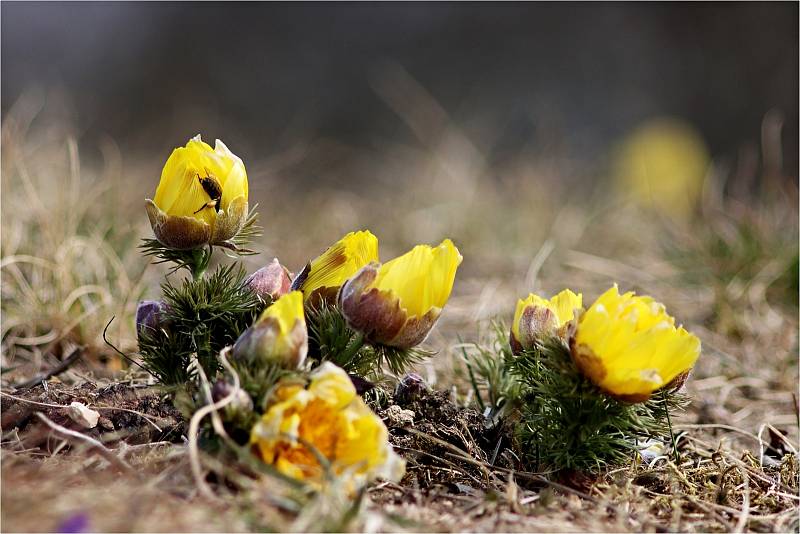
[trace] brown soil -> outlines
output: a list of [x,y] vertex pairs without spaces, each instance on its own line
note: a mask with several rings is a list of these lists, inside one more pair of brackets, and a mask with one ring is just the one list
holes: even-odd
[[[42,384],[2,395],[2,419],[0,423],[4,434],[16,429],[17,442],[14,446],[24,449],[40,448],[51,450],[55,445],[51,428],[33,414],[40,412],[53,422],[71,430],[77,430],[110,446],[122,441],[132,445],[162,441],[179,441],[184,428],[184,419],[165,394],[157,388],[126,383],[117,383],[102,387],[89,383],[73,386],[68,386],[56,381],[50,381],[46,386]],[[73,402],[79,402],[101,413],[96,428],[85,429],[69,417],[66,407]]]

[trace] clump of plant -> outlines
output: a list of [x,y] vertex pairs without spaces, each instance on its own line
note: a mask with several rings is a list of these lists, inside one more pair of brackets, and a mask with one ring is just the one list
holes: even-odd
[[[515,421],[518,452],[533,469],[555,473],[573,471],[594,472],[632,460],[644,440],[668,440],[671,434],[670,413],[683,408],[688,400],[679,391],[700,353],[700,341],[675,323],[662,306],[651,298],[636,296],[631,292],[620,295],[615,284],[585,311],[582,305],[582,295],[566,290],[548,300],[533,294],[518,303],[509,335],[497,328],[494,350],[480,349],[467,356],[470,374],[477,374],[488,388],[490,404],[484,413],[495,416],[499,414]],[[493,355],[500,363],[487,365]],[[475,379],[476,391],[480,397],[481,389]]]
[[[197,137],[169,157],[154,198],[146,203],[155,238],[143,242],[144,253],[172,265],[172,274],[184,270],[190,275],[179,282],[165,281],[160,300],[141,302],[136,316],[142,365],[163,384],[176,390],[191,414],[190,446],[197,447],[196,433],[204,431],[206,446],[256,472],[268,473],[314,492],[330,487],[344,495],[357,495],[374,478],[400,479],[404,464],[388,444],[388,429],[358,394],[370,384],[404,372],[410,365],[432,355],[419,347],[436,323],[450,295],[462,255],[448,238],[437,246],[419,245],[397,258],[380,263],[377,238],[368,231],[350,232],[310,262],[295,277],[276,259],[248,277],[240,265],[221,265],[208,273],[213,250],[222,249],[230,255],[251,254],[246,245],[257,232],[255,214],[249,210],[247,177],[242,161],[218,140],[214,150]],[[678,391],[700,353],[700,341],[675,323],[658,301],[628,293],[620,295],[615,285],[584,310],[581,295],[566,290],[549,300],[533,295],[519,301],[509,334],[498,328],[494,346],[464,353],[477,398],[489,425],[508,424],[516,428],[517,453],[529,466],[541,471],[596,470],[621,463],[634,456],[641,439],[665,439],[670,430],[670,413],[686,402]],[[201,488],[206,487],[195,455],[194,470]]]
[[433,354],[418,347],[436,323],[449,296],[461,257],[457,249],[448,238],[438,246],[418,245],[406,254],[382,264],[378,260],[378,239],[368,231],[349,233],[308,264],[295,280],[292,287],[302,290],[308,311],[310,343],[310,356],[319,361],[330,361],[353,373],[378,378],[384,368],[395,374],[400,374],[411,365]]
[[[358,385],[404,372],[408,366],[433,354],[419,347],[436,323],[450,295],[461,256],[449,238],[437,246],[419,245],[404,255],[380,264],[377,238],[368,231],[350,232],[294,276],[277,259],[248,276],[238,263],[209,269],[214,250],[221,250],[234,257],[254,253],[246,248],[257,232],[255,211],[248,208],[248,182],[243,162],[218,140],[214,149],[197,137],[174,151],[166,163],[154,198],[145,202],[155,238],[143,240],[143,253],[171,266],[170,275],[184,271],[189,275],[179,281],[165,280],[160,300],[141,301],[136,314],[141,365],[161,383],[176,392],[176,399],[190,416],[190,446],[197,443],[196,434],[203,431],[208,450],[239,461],[246,470],[269,473],[313,491],[334,487],[344,495],[357,495],[374,478],[400,479],[405,465],[389,446],[387,428],[360,398]],[[204,488],[198,461],[194,462],[199,485]]]
[[164,167],[154,200],[146,199],[147,211],[156,239],[144,239],[141,249],[145,255],[155,257],[157,263],[172,263],[171,274],[185,268],[191,276],[177,283],[167,279],[162,285],[162,298],[157,301],[143,301],[137,307],[137,330],[142,366],[163,384],[169,386],[188,385],[196,377],[197,367],[192,363],[195,357],[207,375],[213,377],[221,369],[217,356],[222,348],[233,343],[269,303],[246,285],[244,268],[236,265],[219,266],[209,276],[205,274],[216,246],[240,255],[251,254],[243,245],[258,233],[256,211],[249,211],[247,177],[243,162],[218,139],[214,150],[197,136],[182,147],[174,150]]
[[[78,143],[73,139],[59,139],[49,135],[34,143],[27,143],[26,127],[22,129],[13,109],[3,120],[3,174],[3,206],[0,230],[2,237],[2,329],[1,361],[3,377],[8,383],[23,382],[44,368],[57,366],[77,347],[81,347],[81,360],[113,370],[118,370],[118,360],[110,358],[101,336],[111,314],[131,315],[143,290],[142,273],[146,264],[136,251],[137,229],[127,223],[125,209],[110,210],[104,209],[118,202],[117,180],[111,175],[98,176],[81,166]],[[116,323],[115,334],[126,341],[133,338],[130,324]],[[60,187],[51,187],[52,176],[58,176]],[[132,349],[124,341],[123,350]],[[47,162],[46,169],[38,162]]]

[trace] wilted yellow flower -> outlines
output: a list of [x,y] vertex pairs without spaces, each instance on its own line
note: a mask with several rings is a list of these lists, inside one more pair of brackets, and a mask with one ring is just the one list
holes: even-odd
[[370,231],[358,231],[349,233],[332,245],[322,254],[309,263],[294,282],[293,287],[302,291],[306,300],[319,298],[331,303],[335,302],[340,287],[361,268],[372,261],[378,261],[378,240]]
[[668,315],[662,304],[647,296],[637,296],[632,292],[620,295],[615,284],[594,302],[578,319],[576,331],[571,341],[571,352],[574,360],[583,374],[605,391],[613,396],[629,402],[640,402],[646,400],[652,392],[670,383],[675,378],[691,369],[699,356],[701,348],[699,339],[681,327],[676,327],[674,318]]
[[355,490],[376,477],[398,482],[404,472],[404,462],[389,445],[387,429],[379,417],[370,410],[359,396],[346,372],[329,362],[325,362],[311,374],[310,384],[306,388],[293,384],[278,387],[274,395],[274,401],[251,431],[251,443],[255,445],[263,461],[276,467],[280,472],[297,479],[320,485],[325,477],[325,471],[318,459],[318,455],[329,461],[331,473],[346,480],[350,489]]
[[304,362],[308,348],[308,339],[303,307],[302,294],[298,291],[293,291],[282,296],[262,312],[258,320],[238,338],[233,348],[234,357],[242,360],[270,362],[292,369],[298,368]]
[[404,255],[383,264],[372,263],[364,267],[342,287],[339,299],[342,312],[351,327],[363,333],[368,341],[399,348],[410,348],[422,342],[434,325],[451,293],[457,268],[463,259],[451,240],[447,239],[437,246],[419,245]]
[[154,200],[146,199],[146,209],[156,237],[163,245],[176,249],[192,249],[208,244],[221,244],[231,239],[239,232],[248,215],[248,183],[245,168],[241,159],[235,155],[218,139],[214,150],[197,135],[183,147],[176,148],[165,163]]
[[656,119],[646,123],[631,134],[620,147],[616,155],[614,170],[619,187],[641,205],[655,207],[671,216],[679,218],[688,216],[696,206],[710,162],[708,151],[702,138],[690,124],[674,119]]
[[521,349],[531,349],[537,341],[542,341],[546,336],[557,335],[564,337],[567,324],[573,319],[575,309],[582,309],[582,295],[573,293],[570,289],[565,289],[550,299],[545,299],[532,293],[525,299],[518,300],[511,329],[511,345],[516,353]]

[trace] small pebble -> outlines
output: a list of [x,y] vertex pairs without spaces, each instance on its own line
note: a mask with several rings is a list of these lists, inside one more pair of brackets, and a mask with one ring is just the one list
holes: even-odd
[[387,426],[392,427],[404,427],[413,425],[415,415],[415,411],[404,409],[397,405],[392,405],[386,410]]

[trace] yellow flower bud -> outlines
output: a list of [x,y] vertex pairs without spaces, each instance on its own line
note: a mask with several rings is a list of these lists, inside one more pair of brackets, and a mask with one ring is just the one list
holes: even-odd
[[451,293],[457,268],[463,259],[451,240],[446,239],[438,246],[418,245],[409,252],[384,264],[373,263],[364,267],[342,287],[339,299],[341,310],[351,327],[363,333],[369,342],[405,349],[413,347],[422,342],[435,324]]
[[270,263],[259,269],[248,277],[244,283],[248,287],[265,302],[272,302],[290,291],[291,281],[291,275],[286,267],[280,264],[279,259],[275,258]]
[[319,486],[324,481],[325,472],[317,455],[329,460],[331,473],[344,480],[347,487],[353,492],[376,477],[398,482],[405,470],[404,461],[394,452],[388,441],[388,430],[379,417],[370,410],[359,396],[346,372],[329,362],[325,362],[312,373],[307,389],[292,383],[279,385],[274,395],[274,401],[251,431],[251,440],[263,461],[274,466],[285,475]]
[[293,291],[280,297],[262,313],[258,320],[241,335],[234,345],[233,352],[235,358],[243,360],[275,363],[290,369],[296,369],[304,362],[308,348],[307,330],[304,315],[302,294],[298,291]]
[[595,301],[578,319],[575,333],[570,342],[572,357],[581,372],[610,395],[627,402],[642,402],[648,399],[651,393],[663,387],[691,369],[699,356],[701,349],[700,340],[681,327],[676,327],[674,318],[668,315],[663,305],[647,296],[637,296],[631,291],[620,296],[616,284]]
[[240,230],[248,215],[248,180],[243,162],[218,139],[214,149],[200,139],[199,135],[189,141],[186,146],[174,149],[164,166],[154,199],[146,199],[146,209],[156,238],[165,246],[176,249],[193,249],[209,244],[222,244],[235,236]]
[[378,261],[378,240],[370,231],[358,231],[349,233],[332,245],[322,254],[309,263],[293,282],[293,289],[298,289],[302,291],[306,300],[316,304],[319,300],[334,303],[341,286],[360,269],[365,265],[373,261]]
[[582,295],[573,293],[570,289],[566,289],[548,300],[531,293],[527,298],[518,300],[512,325],[510,339],[512,348],[516,354],[522,349],[532,349],[536,342],[541,342],[545,337],[557,335],[565,338],[567,324],[574,318],[575,309],[582,309]]

